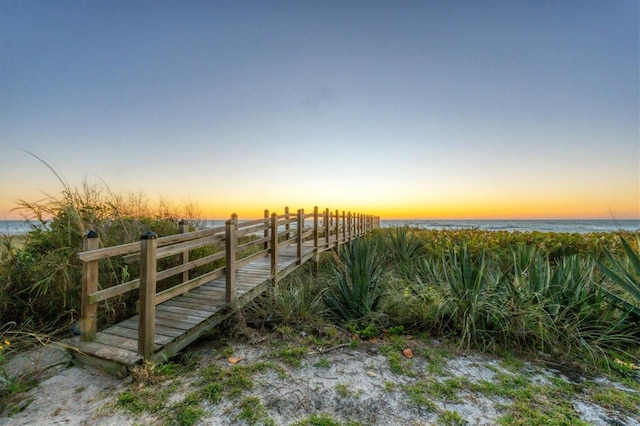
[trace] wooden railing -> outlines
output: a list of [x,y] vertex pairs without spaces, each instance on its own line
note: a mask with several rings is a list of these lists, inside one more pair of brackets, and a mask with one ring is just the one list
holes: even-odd
[[[188,226],[181,222],[179,234],[161,237],[150,231],[143,234],[139,242],[104,248],[99,248],[99,235],[92,230],[85,235],[84,250],[77,256],[83,263],[82,292],[82,303],[80,325],[81,341],[91,341],[95,339],[97,330],[97,311],[99,303],[135,290],[139,290],[138,352],[145,359],[151,359],[154,349],[155,321],[155,306],[218,278],[225,276],[225,301],[231,305],[237,301],[236,276],[238,269],[260,258],[271,256],[271,274],[269,278],[275,281],[279,280],[278,255],[280,248],[296,245],[297,249],[296,263],[300,265],[311,259],[316,261],[321,252],[333,248],[359,237],[379,226],[379,217],[349,212],[329,211],[319,212],[317,206],[312,214],[300,210],[293,214],[285,207],[285,214],[279,215],[265,210],[263,219],[240,221],[235,213],[223,226],[211,229],[188,232]],[[139,263],[139,277],[108,288],[99,289],[99,274],[100,262],[119,257],[127,263]],[[159,292],[155,291],[157,282],[179,275],[179,283]],[[179,260],[178,264],[158,271],[158,260],[176,255]],[[223,260],[222,266],[196,276],[195,269]],[[208,254],[200,258],[190,259],[192,250],[209,247]]]

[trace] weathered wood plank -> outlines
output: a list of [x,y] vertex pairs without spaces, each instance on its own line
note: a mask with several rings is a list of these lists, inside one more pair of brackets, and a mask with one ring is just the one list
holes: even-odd
[[[136,351],[138,347],[138,341],[108,333],[101,332],[96,335],[95,342],[121,349],[131,351]],[[153,343],[154,352],[163,347],[159,344]]]
[[[181,320],[171,319],[161,316],[156,315],[156,325],[161,328],[156,327],[156,334],[160,334],[171,337],[175,337],[183,333],[198,323],[197,321],[190,322]],[[119,326],[129,328],[137,331],[138,327],[138,318],[135,316],[118,324]]]
[[75,338],[70,345],[86,355],[89,355],[96,358],[100,358],[129,366],[138,363],[142,360],[141,356],[135,352],[111,346],[96,342],[82,342],[78,339]]
[[224,297],[220,297],[219,295],[210,295],[203,293],[197,294],[190,292],[181,296],[181,299],[188,300],[201,300],[205,303],[216,305],[219,303],[224,303]]
[[[102,331],[103,334],[111,334],[117,336],[123,337],[137,341],[138,335],[137,330],[116,325]],[[154,340],[157,345],[165,345],[174,339],[173,337],[167,336],[158,332],[158,327],[156,327],[156,333],[154,337]],[[176,330],[176,337],[182,333],[178,330]]]
[[184,308],[171,306],[164,304],[157,306],[157,310],[160,312],[175,313],[173,314],[185,315],[185,317],[188,317],[204,319],[210,315],[208,313],[193,309]]
[[178,300],[174,299],[169,301],[165,302],[165,306],[169,306],[176,307],[192,309],[196,310],[201,311],[208,314],[208,316],[213,314],[219,310],[217,306],[209,304],[201,300],[201,301],[185,299]]
[[160,311],[160,314],[157,318],[157,323],[161,323],[166,326],[171,326],[174,322],[178,328],[183,326],[177,322],[179,321],[190,324],[190,328],[202,322],[204,318],[200,316],[194,316],[177,313],[168,312]]

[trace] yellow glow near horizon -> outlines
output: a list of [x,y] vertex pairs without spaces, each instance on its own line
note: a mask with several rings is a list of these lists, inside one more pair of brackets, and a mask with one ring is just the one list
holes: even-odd
[[[520,191],[509,185],[499,186],[477,185],[459,180],[450,185],[430,186],[415,180],[412,184],[376,176],[370,180],[355,178],[342,182],[337,179],[328,183],[313,178],[297,182],[283,182],[275,187],[266,184],[242,185],[235,187],[193,188],[185,195],[181,195],[181,187],[162,186],[163,192],[156,197],[148,196],[151,190],[137,192],[148,199],[151,210],[161,200],[168,201],[179,209],[189,204],[196,205],[200,217],[204,219],[227,219],[235,212],[242,220],[262,217],[264,209],[281,214],[288,205],[292,213],[302,207],[309,214],[315,205],[322,211],[326,209],[377,215],[385,219],[640,219],[637,189],[632,185],[611,185],[601,188],[590,186],[583,188],[560,189],[545,185]],[[12,210],[17,206],[16,201],[21,199],[31,203],[43,199],[46,192],[55,196],[60,193],[60,183],[52,180],[45,170],[37,180],[48,183],[49,187],[37,187],[28,184],[3,186],[0,191],[0,220],[14,220],[22,218],[20,211]],[[111,187],[115,194],[126,194],[130,190],[126,187]]]
[[[303,208],[306,213],[311,213],[316,204],[321,212],[328,208],[333,212],[337,209],[341,211],[376,215],[387,220],[431,219],[435,220],[528,219],[639,219],[640,215],[637,208],[631,205],[620,205],[610,210],[602,206],[566,205],[555,204],[551,205],[530,204],[488,203],[471,205],[459,202],[439,203],[415,205],[386,205],[380,204],[342,205],[338,203],[317,204],[308,202],[304,204],[283,202],[275,203],[240,202],[233,204],[219,203],[199,204],[199,216],[204,219],[228,219],[234,212],[242,219],[252,219],[262,217],[265,208],[271,213],[283,214],[287,205],[294,214],[298,208]],[[0,214],[0,220],[19,220],[24,217],[20,210],[3,210]]]

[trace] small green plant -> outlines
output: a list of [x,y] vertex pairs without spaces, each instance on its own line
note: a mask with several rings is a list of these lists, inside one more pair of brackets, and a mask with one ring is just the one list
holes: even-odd
[[393,382],[389,381],[385,381],[384,385],[384,389],[386,393],[390,393],[394,392],[396,388],[396,384]]
[[341,426],[341,423],[335,420],[331,417],[323,414],[313,414],[305,419],[299,421],[293,424],[293,426]]
[[399,336],[403,334],[405,330],[403,325],[398,325],[396,326],[389,327],[389,329],[387,330],[390,335]]
[[336,259],[336,265],[333,271],[333,277],[336,284],[330,287],[323,298],[333,313],[345,321],[358,321],[377,312],[379,308],[384,288],[382,277],[382,265],[383,257],[378,251],[376,243],[372,240],[357,239],[342,247],[339,255]]
[[280,350],[278,356],[288,364],[296,368],[300,368],[302,365],[302,358],[306,355],[308,351],[308,347],[304,346],[290,346],[284,348]]
[[640,405],[640,393],[630,392],[626,392],[611,386],[597,387],[592,396],[593,400],[608,409],[621,411],[629,414],[637,412],[637,410]]
[[350,394],[349,387],[345,384],[338,384],[334,387],[337,393],[344,398],[348,397]]
[[206,414],[205,410],[201,408],[198,401],[199,397],[196,393],[191,393],[185,397],[183,401],[171,407],[172,409],[167,423],[176,424],[182,426],[190,426],[195,424]]
[[171,387],[160,390],[149,387],[145,387],[145,388],[133,390],[128,390],[123,392],[118,395],[118,403],[120,406],[133,414],[139,414],[145,412],[154,413],[164,408],[172,389]]
[[250,425],[254,425],[260,423],[267,426],[275,426],[275,422],[268,415],[267,411],[257,396],[247,396],[239,403],[240,412],[237,417],[237,419],[245,422]]
[[464,420],[458,412],[454,411],[442,411],[438,416],[437,421],[439,425],[448,426],[462,426],[467,424],[468,422]]
[[355,324],[347,324],[346,329],[355,335],[357,335],[359,339],[364,340],[369,340],[374,338],[378,336],[379,332],[377,328],[374,324],[369,324],[363,328]]
[[234,365],[229,368],[223,368],[215,364],[205,367],[200,370],[201,379],[198,383],[200,396],[214,403],[219,403],[225,396],[232,397],[238,397],[245,391],[253,389],[254,385],[252,375],[258,372],[276,367],[271,363],[261,362],[251,365]]
[[329,360],[326,358],[321,358],[321,359],[317,361],[314,365],[314,367],[325,369],[329,369],[331,368],[331,364]]
[[419,385],[406,385],[402,386],[403,390],[407,395],[411,404],[417,406],[430,412],[437,412],[438,410],[437,405],[430,399],[428,394],[423,387]]

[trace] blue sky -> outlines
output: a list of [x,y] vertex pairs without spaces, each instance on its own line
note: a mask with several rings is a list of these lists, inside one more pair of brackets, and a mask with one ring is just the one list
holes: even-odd
[[235,211],[245,216],[259,216],[265,207],[278,212],[284,205],[365,211],[388,218],[640,218],[639,65],[639,3],[635,1],[236,1],[232,2],[62,1],[1,1],[0,10],[0,219],[14,217],[15,199],[33,201],[62,189],[50,170],[22,150],[37,154],[74,184],[105,181],[114,192],[142,192],[151,198],[198,203],[205,217],[222,218]]

